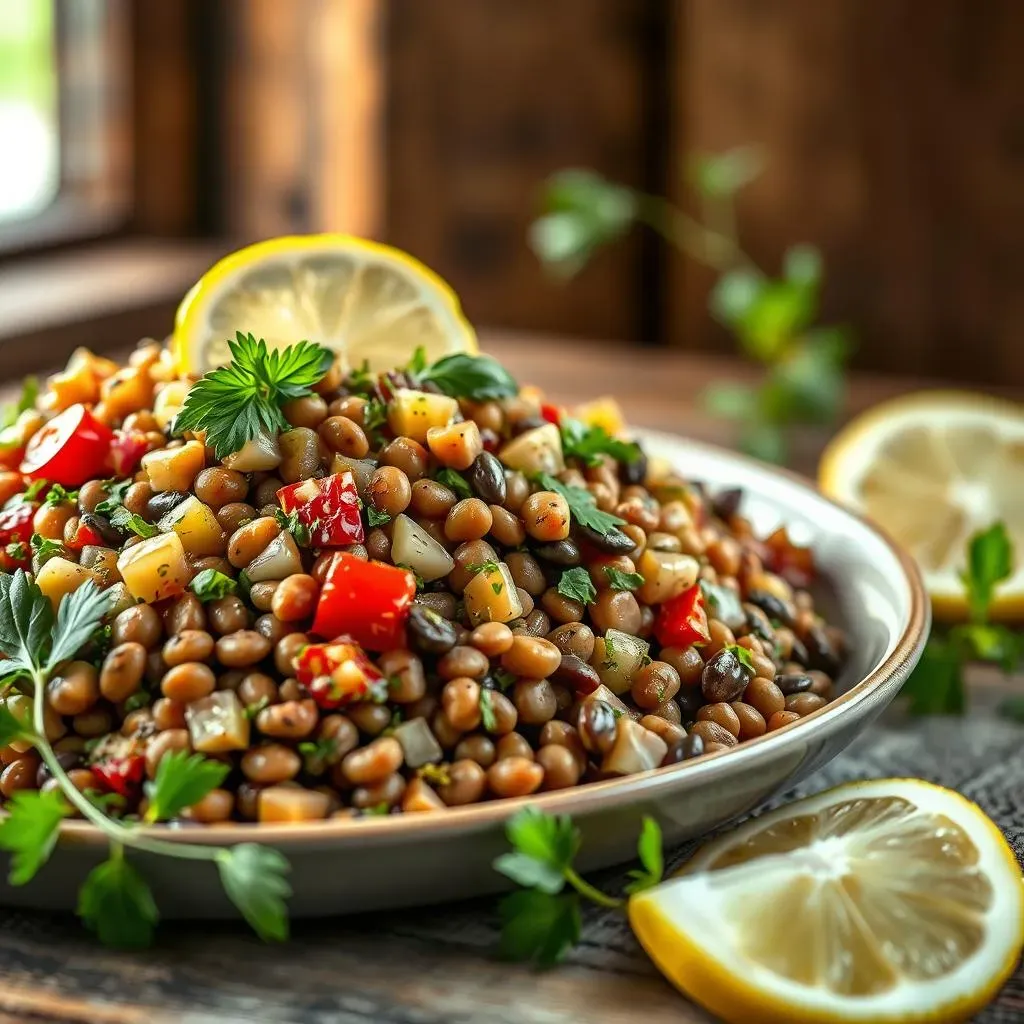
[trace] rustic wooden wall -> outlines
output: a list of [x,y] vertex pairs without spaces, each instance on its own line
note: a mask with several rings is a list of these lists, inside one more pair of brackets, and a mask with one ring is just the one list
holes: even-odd
[[[871,368],[943,375],[952,379],[1024,382],[1021,336],[1024,319],[1024,69],[1024,4],[1016,0],[687,0],[676,31],[676,131],[693,148],[716,150],[751,141],[763,145],[769,162],[763,177],[744,194],[739,214],[747,248],[768,267],[775,267],[785,246],[806,239],[823,248],[829,280],[825,314],[856,324],[860,338],[858,363]],[[703,314],[707,276],[676,260],[670,292],[666,332],[674,343],[707,349],[722,342]]]

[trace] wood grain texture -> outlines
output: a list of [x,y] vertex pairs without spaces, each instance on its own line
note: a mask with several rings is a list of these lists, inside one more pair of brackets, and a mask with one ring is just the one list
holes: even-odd
[[[1024,29],[1024,5],[1011,0],[891,0],[885,3],[835,0],[685,0],[675,48],[677,131],[691,150],[719,151],[738,144],[761,144],[768,160],[764,175],[743,194],[738,210],[746,247],[760,264],[775,271],[787,245],[808,240],[823,249],[828,278],[824,316],[856,324],[860,340],[857,361],[871,368],[968,380],[1024,383],[1019,334],[1024,305],[1020,284],[1024,260],[1024,197],[1019,186],[1024,157],[1024,65],[1016,54]],[[722,345],[722,336],[704,316],[708,275],[677,259],[669,299],[668,333],[677,344],[706,349]],[[682,196],[682,173],[675,173],[676,196]]]

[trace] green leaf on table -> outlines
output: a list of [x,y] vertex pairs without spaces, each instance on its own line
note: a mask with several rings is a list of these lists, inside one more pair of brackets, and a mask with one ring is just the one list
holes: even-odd
[[418,376],[419,382],[430,382],[448,396],[476,401],[515,396],[518,392],[518,384],[502,365],[489,356],[456,353],[442,358],[425,369]]
[[806,286],[816,286],[822,279],[822,258],[820,252],[816,247],[806,244],[791,246],[786,252],[783,259],[783,276],[787,281]]
[[191,754],[184,750],[179,750],[166,755],[160,762],[154,780],[146,785],[146,793],[149,799],[149,806],[145,817],[148,822],[166,821],[199,801],[222,783],[231,768],[228,764],[206,758],[196,753]]
[[245,843],[220,851],[216,860],[224,890],[232,902],[257,934],[266,941],[286,941],[288,936],[287,900],[293,892],[287,878],[291,866],[284,855],[269,847],[252,843]]
[[597,507],[595,497],[585,488],[566,485],[549,474],[541,473],[537,475],[537,480],[544,489],[560,494],[568,503],[570,512],[580,526],[586,527],[604,535],[609,534],[618,527],[625,524],[625,520],[615,515],[604,512]]
[[962,715],[966,704],[963,680],[961,655],[954,644],[934,635],[929,640],[918,664],[904,686],[902,695],[909,698],[908,712],[913,715],[947,714]]
[[56,791],[21,790],[14,793],[5,804],[7,815],[0,823],[0,848],[12,854],[8,881],[13,885],[22,885],[30,881],[48,859],[57,841],[60,823],[71,811],[63,795]]
[[585,605],[591,604],[596,600],[597,591],[586,568],[579,566],[563,571],[557,587],[557,592],[571,600],[577,601]]
[[642,827],[637,847],[638,856],[642,865],[642,869],[632,869],[628,875],[633,879],[625,888],[626,893],[633,894],[655,886],[663,880],[664,866],[661,829],[656,820],[645,815],[642,821]]
[[1005,625],[974,622],[954,627],[952,635],[965,648],[963,657],[999,664],[1006,675],[1012,673],[1024,655],[1024,639]]
[[[83,645],[94,635],[110,605],[110,592],[100,591],[94,581],[90,580],[61,601],[53,633],[53,643],[46,667],[50,672],[62,662],[75,656]],[[49,606],[49,601],[40,593],[40,597]]]
[[493,865],[496,870],[521,886],[554,895],[565,887],[565,879],[562,871],[544,861],[524,853],[512,852],[501,855],[495,860]]
[[126,860],[119,849],[89,873],[79,891],[77,913],[87,927],[94,931],[105,946],[124,949],[141,949],[151,945],[159,918],[159,912],[149,885],[137,869]]
[[581,930],[580,897],[574,892],[553,895],[534,889],[523,889],[507,896],[500,902],[499,911],[502,923],[500,951],[505,958],[518,961],[533,961],[542,967],[550,967],[562,960],[567,952],[579,941]]
[[[520,858],[527,858],[549,869],[548,873],[541,872],[539,868],[533,869],[536,874],[547,880],[548,891],[554,892],[561,888],[564,872],[570,867],[579,847],[580,833],[568,816],[552,816],[539,811],[536,807],[528,806],[513,816],[506,825],[506,833],[514,852],[497,858],[494,865],[497,870],[517,880],[523,869]],[[517,874],[508,874],[507,867]],[[556,889],[555,884],[556,874],[559,881]],[[524,884],[537,885],[532,882]]]
[[701,395],[701,402],[710,415],[724,419],[744,422],[758,411],[758,397],[754,389],[747,385],[724,381],[711,383]]
[[848,347],[845,342],[846,334],[841,328],[824,328],[806,333],[802,341],[792,346],[783,358],[773,366],[760,394],[761,417],[776,423],[803,421],[828,423],[835,418],[842,404],[845,387],[843,364]]
[[1012,542],[1003,523],[998,521],[985,530],[973,534],[968,543],[966,570],[960,575],[966,589],[972,621],[984,621],[998,584],[1012,576],[1014,569],[1014,552]]

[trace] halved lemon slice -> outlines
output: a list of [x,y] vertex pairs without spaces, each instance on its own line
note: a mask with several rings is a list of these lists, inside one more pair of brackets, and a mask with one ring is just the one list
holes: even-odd
[[173,346],[176,364],[182,373],[198,375],[229,360],[227,342],[238,330],[264,339],[275,348],[306,339],[338,351],[345,370],[369,361],[371,369],[382,370],[405,364],[420,345],[431,362],[453,352],[477,352],[476,338],[448,284],[404,251],[341,233],[276,238],[248,246],[221,259],[191,289],[177,310]]
[[891,779],[844,785],[756,818],[699,851],[680,876],[630,898],[629,915],[635,934],[664,975],[695,1000],[733,1024],[798,1024],[967,1020],[988,1002],[1013,970],[1024,942],[1024,887],[1014,854],[992,821],[977,806],[953,792],[916,779]]
[[[1018,552],[1024,554],[1024,406],[971,393],[935,391],[887,401],[854,420],[835,437],[823,455],[819,470],[819,483],[824,493],[868,514],[919,560],[937,616],[962,619],[967,613],[965,591],[957,573],[964,568],[964,550],[969,535],[1002,519]],[[1024,558],[1020,558],[1016,575],[998,588],[991,615],[1001,619],[1024,619]]]

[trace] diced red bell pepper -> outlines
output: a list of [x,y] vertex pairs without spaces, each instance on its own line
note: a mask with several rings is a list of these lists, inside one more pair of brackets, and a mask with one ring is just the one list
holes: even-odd
[[80,551],[87,545],[106,546],[108,542],[92,527],[87,523],[80,520],[73,536],[70,540],[65,542],[65,547],[71,550]]
[[322,478],[306,480],[283,487],[276,492],[284,512],[297,514],[299,521],[309,529],[311,544],[316,547],[338,547],[364,542],[365,532],[360,512],[360,502],[353,474],[347,471]]
[[139,431],[129,431],[119,430],[114,433],[114,437],[110,444],[107,466],[113,476],[122,477],[127,477],[134,473],[141,461],[143,455],[147,453],[150,447],[149,442],[145,434]]
[[787,580],[792,586],[801,588],[809,586],[817,574],[812,548],[793,544],[785,527],[779,527],[762,542],[762,556],[765,566],[771,571]]
[[145,773],[145,758],[139,754],[131,754],[123,757],[108,757],[92,764],[91,769],[103,788],[127,798],[133,798],[138,795]]
[[33,532],[33,519],[39,504],[33,502],[20,502],[0,511],[0,569],[10,572],[17,568],[28,568],[31,564],[30,538]]
[[561,418],[562,414],[559,408],[551,404],[543,403],[540,408],[540,414],[543,419],[550,423],[557,425],[561,425]]
[[311,696],[322,709],[331,710],[356,702],[376,699],[386,695],[386,684],[383,675],[359,646],[345,636],[329,644],[311,644],[302,650],[296,660],[296,678],[308,688]]
[[346,635],[366,649],[379,652],[401,648],[405,645],[405,625],[416,590],[415,577],[411,572],[379,562],[363,560],[349,553],[339,552],[334,556],[325,576],[312,628],[313,633],[326,637]]
[[698,583],[681,594],[661,604],[654,626],[654,635],[663,647],[685,647],[695,644],[702,644],[710,641],[710,635],[702,590]]
[[114,438],[113,432],[94,417],[84,405],[78,404],[70,407],[50,420],[32,436],[27,445],[20,469],[23,474],[34,479],[44,479],[69,487],[76,487],[105,473],[108,451]]

